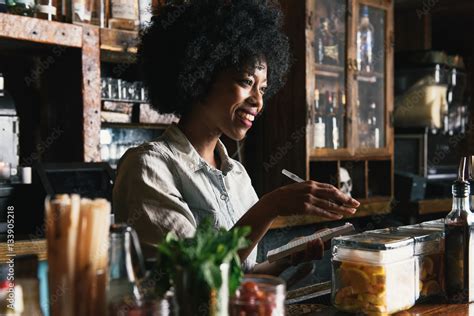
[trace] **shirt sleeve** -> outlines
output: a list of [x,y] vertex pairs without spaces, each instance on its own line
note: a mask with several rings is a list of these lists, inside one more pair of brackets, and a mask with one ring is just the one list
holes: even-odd
[[172,161],[166,153],[157,151],[142,146],[128,151],[120,161],[113,192],[113,206],[118,221],[127,223],[135,228],[143,245],[154,245],[165,237],[168,232],[174,231],[179,238],[194,236],[196,228],[196,221],[190,209],[184,200],[178,188],[178,184],[173,174],[174,167]]

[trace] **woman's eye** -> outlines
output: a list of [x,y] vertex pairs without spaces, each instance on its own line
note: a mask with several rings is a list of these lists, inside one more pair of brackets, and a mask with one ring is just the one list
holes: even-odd
[[253,82],[252,80],[248,79],[245,79],[241,80],[241,83],[248,86],[252,86]]
[[264,95],[267,89],[266,86],[265,88],[261,88],[260,91],[261,94]]

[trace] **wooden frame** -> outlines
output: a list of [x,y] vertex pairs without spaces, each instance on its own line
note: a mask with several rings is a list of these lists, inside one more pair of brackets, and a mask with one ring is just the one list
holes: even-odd
[[[393,198],[394,182],[394,166],[393,159],[394,149],[392,116],[393,108],[393,47],[394,43],[393,20],[393,2],[389,0],[347,0],[346,31],[346,53],[347,59],[345,65],[320,67],[315,64],[314,51],[315,24],[316,17],[315,0],[306,0],[302,3],[289,0],[280,0],[285,18],[285,30],[290,39],[292,52],[297,61],[293,66],[286,85],[269,104],[262,120],[255,125],[257,132],[252,132],[247,139],[246,155],[248,160],[257,165],[263,166],[265,170],[249,167],[249,172],[260,196],[290,182],[280,176],[280,170],[285,168],[309,180],[316,162],[335,162],[338,171],[342,161],[361,162],[364,167],[364,204],[356,216],[364,216],[389,213],[391,205],[387,208],[387,203]],[[349,67],[355,59],[356,53],[355,41],[358,22],[358,8],[364,4],[384,10],[386,20],[384,33],[385,41],[384,53],[385,63],[384,75],[385,129],[385,146],[381,148],[357,148],[356,143],[357,131],[355,105],[358,91],[356,79],[357,73],[354,67]],[[346,139],[349,144],[348,148],[330,149],[326,148],[318,149],[310,147],[308,133],[309,129],[308,124],[311,118],[316,82],[315,74],[330,76],[332,72],[336,76],[343,68],[346,72],[345,88],[347,99],[347,116],[351,118],[346,122],[347,130]],[[380,197],[369,197],[369,167],[377,161],[387,161],[386,171],[390,176],[384,204],[380,202]],[[279,218],[273,224],[272,228],[318,223],[325,220],[316,217],[306,216],[293,218]],[[305,132],[304,141],[293,136],[301,131]],[[273,127],[278,126],[278,131]]]
[[86,162],[100,162],[100,130],[101,126],[100,117],[101,106],[100,83],[100,65],[102,56],[113,62],[133,62],[136,51],[138,33],[134,32],[111,29],[101,29],[93,25],[79,25],[50,21],[34,18],[0,13],[0,42],[11,43],[17,45],[41,49],[55,46],[63,48],[72,48],[80,50],[80,56],[82,79],[82,116],[80,125],[82,126],[81,139],[81,154],[74,160]]

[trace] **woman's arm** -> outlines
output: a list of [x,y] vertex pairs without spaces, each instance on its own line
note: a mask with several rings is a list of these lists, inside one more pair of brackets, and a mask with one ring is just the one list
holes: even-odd
[[[240,251],[239,253],[241,260],[245,260],[270,227],[274,219],[278,216],[303,215],[316,215],[331,219],[340,219],[345,215],[354,214],[360,203],[340,191],[332,185],[309,181],[287,185],[271,192],[263,196],[234,226],[248,226],[252,229],[248,238],[251,242],[250,246]],[[274,264],[266,264],[262,263],[262,267],[272,271],[276,271],[283,268],[284,263]]]

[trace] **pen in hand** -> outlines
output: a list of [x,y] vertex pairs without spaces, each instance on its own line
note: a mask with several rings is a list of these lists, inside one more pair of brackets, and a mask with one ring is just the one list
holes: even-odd
[[[294,181],[298,183],[304,182],[306,180],[304,180],[298,176],[291,172],[285,169],[282,169],[281,173]],[[359,202],[354,199],[350,199],[352,200],[350,201],[354,203],[346,203],[348,204],[343,203],[339,203],[338,205],[342,205],[346,207],[352,207],[350,208],[357,207],[361,204]],[[352,204],[354,205],[351,205]]]
[[285,169],[282,169],[282,174],[286,176],[294,181],[300,183],[305,181],[299,177],[291,172]]

